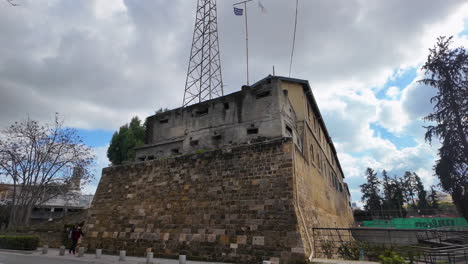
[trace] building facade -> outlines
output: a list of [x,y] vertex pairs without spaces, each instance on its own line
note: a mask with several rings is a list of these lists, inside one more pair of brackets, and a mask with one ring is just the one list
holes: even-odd
[[252,263],[262,260],[270,260],[274,263],[288,263],[294,260],[303,260],[314,255],[311,227],[350,227],[353,223],[349,191],[334,147],[309,85],[308,81],[274,76],[269,76],[250,87],[244,86],[241,91],[212,100],[154,115],[147,119],[147,144],[136,151],[136,160],[134,164],[105,168],[89,213],[86,225],[88,248],[92,249],[100,246],[112,252],[124,248],[131,254],[142,255],[147,248],[152,248],[157,256],[174,256],[187,253],[188,258],[243,263]]

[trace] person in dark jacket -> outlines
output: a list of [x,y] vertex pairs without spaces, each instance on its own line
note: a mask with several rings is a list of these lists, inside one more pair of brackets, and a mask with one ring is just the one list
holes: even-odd
[[84,235],[81,229],[77,224],[70,232],[69,236],[72,241],[72,242],[71,246],[69,250],[69,254],[71,254],[73,251],[73,254],[75,254],[76,248],[77,245],[80,238],[80,237],[84,236]]

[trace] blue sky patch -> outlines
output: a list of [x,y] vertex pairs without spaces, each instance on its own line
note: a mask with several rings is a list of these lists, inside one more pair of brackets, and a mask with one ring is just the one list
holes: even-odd
[[394,144],[399,150],[410,147],[414,147],[417,146],[417,143],[412,137],[408,136],[397,136],[390,132],[386,129],[380,125],[374,122],[375,123],[370,123],[370,127],[374,132],[374,136],[380,137],[380,138],[388,140]]
[[81,136],[85,144],[91,147],[99,147],[104,146],[110,143],[110,141],[114,132],[115,131],[105,130],[93,130],[77,129],[79,137],[80,136]]
[[[394,72],[384,85],[382,89],[378,90],[377,94],[376,92],[376,97],[381,100],[382,99],[389,99],[386,95],[387,89],[393,86],[399,87],[400,91],[413,82],[417,75],[417,69],[416,67],[412,67],[407,69],[400,73],[398,73],[399,69],[394,70]],[[400,76],[396,75],[400,74]]]

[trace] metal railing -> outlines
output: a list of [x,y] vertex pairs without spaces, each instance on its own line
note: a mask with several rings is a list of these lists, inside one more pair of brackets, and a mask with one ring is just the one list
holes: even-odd
[[412,263],[468,263],[468,228],[462,228],[442,228],[429,230],[417,229],[397,229],[375,228],[313,228],[314,247],[315,257],[320,258],[335,258],[355,260],[368,260],[379,261],[379,256],[388,251],[392,251],[402,256]]

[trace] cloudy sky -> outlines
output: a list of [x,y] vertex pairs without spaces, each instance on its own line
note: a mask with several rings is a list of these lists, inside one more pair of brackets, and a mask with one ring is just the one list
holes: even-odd
[[[94,192],[100,176],[100,168],[109,164],[105,154],[113,131],[136,115],[143,119],[160,107],[171,108],[180,107],[182,101],[194,20],[196,0],[14,0],[19,6],[14,7],[5,0],[0,0],[0,128],[28,116],[43,121],[51,121],[55,112],[60,113],[68,126],[75,128],[94,149],[98,158],[95,183],[86,187],[86,192]],[[455,35],[455,45],[468,46],[468,2],[460,0],[320,0],[300,0],[297,40],[292,77],[309,80],[336,147],[354,200],[360,200],[359,186],[364,180],[364,169],[369,166],[379,170],[386,168],[393,175],[400,175],[406,170],[418,172],[427,186],[438,183],[433,176],[432,167],[436,158],[436,146],[430,146],[424,142],[421,118],[432,110],[429,100],[435,91],[416,82],[422,75],[420,68],[438,35]],[[261,0],[267,11],[262,13],[256,0],[250,4],[249,21],[251,64],[251,80],[256,81],[270,74],[274,64],[277,75],[288,75],[289,59],[294,21],[294,0]],[[232,0],[218,0],[219,33],[224,82],[226,93],[237,91],[245,83],[243,18],[232,14]]]

